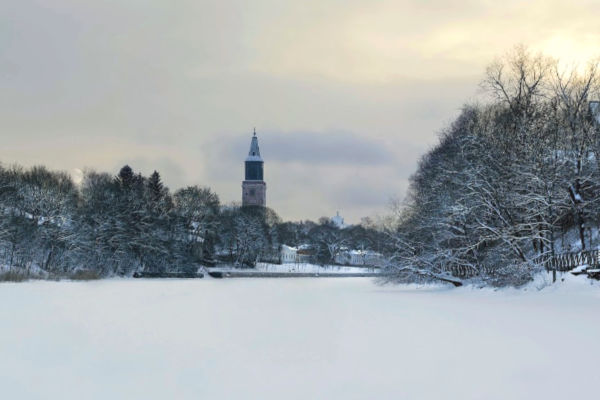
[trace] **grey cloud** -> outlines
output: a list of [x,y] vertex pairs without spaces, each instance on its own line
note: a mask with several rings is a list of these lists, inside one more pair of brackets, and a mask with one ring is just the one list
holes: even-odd
[[[290,133],[272,132],[259,132],[259,143],[261,147],[261,153],[266,161],[282,163],[299,162],[309,165],[376,165],[389,163],[393,158],[392,154],[382,143],[349,133],[337,132],[294,132]],[[214,143],[215,147],[211,149],[219,154],[218,159],[223,161],[228,160],[240,162],[247,152],[250,141],[250,135],[223,138]]]
[[349,204],[360,207],[369,207],[373,209],[378,209],[387,203],[393,194],[388,192],[390,185],[384,181],[375,179],[370,181],[366,181],[362,179],[352,179],[339,186],[332,194],[332,198],[336,203],[346,205],[346,209]]
[[376,165],[388,163],[392,158],[392,153],[387,150],[382,143],[348,133],[334,132],[329,133],[303,132],[296,132],[283,135],[274,133],[265,133],[264,137],[273,151],[273,160],[284,163],[289,162],[301,162],[318,164],[357,165]]
[[[5,0],[0,15],[0,160],[5,163],[40,164],[63,170],[88,167],[115,173],[125,162],[147,174],[158,168],[171,190],[189,184],[209,185],[226,201],[239,200],[244,158],[249,146],[251,127],[257,126],[265,159],[269,203],[285,218],[316,218],[339,210],[352,220],[386,206],[388,194],[401,196],[421,154],[437,140],[437,133],[455,117],[462,103],[472,98],[486,63],[518,41],[543,40],[560,33],[567,44],[590,40],[597,49],[597,19],[583,3],[537,0],[527,7],[517,0],[500,3],[471,1],[451,6],[443,0],[426,1],[308,0],[302,2],[222,0],[141,1]],[[504,29],[508,18],[516,30]]]

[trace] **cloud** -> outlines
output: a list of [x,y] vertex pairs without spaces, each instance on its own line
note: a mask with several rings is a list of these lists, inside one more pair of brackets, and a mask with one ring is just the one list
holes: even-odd
[[252,127],[257,126],[266,166],[268,201],[285,219],[316,218],[340,210],[351,222],[386,207],[388,195],[403,197],[407,181],[422,153],[437,141],[437,133],[455,117],[463,103],[472,99],[486,64],[520,42],[558,57],[577,59],[595,54],[600,36],[594,2],[557,0],[507,1],[330,0],[280,1],[210,0],[148,1],[7,0],[0,17],[0,158],[4,163],[41,164],[64,170],[89,167],[113,173],[125,162],[148,173],[158,168],[170,189],[192,184],[210,185],[224,201],[237,200]]
[[[352,133],[336,132],[259,132],[259,142],[262,156],[268,162],[285,163],[305,163],[309,165],[377,165],[389,163],[393,158],[392,153],[386,148],[384,144]],[[244,158],[248,151],[250,140],[244,137],[235,136],[220,139],[212,144],[211,150],[217,153],[217,160],[238,162]]]
[[392,153],[386,149],[383,143],[349,133],[335,132],[297,132],[287,134],[265,133],[264,137],[272,149],[273,159],[282,163],[297,162],[310,164],[339,165],[377,165],[389,163],[392,158]]

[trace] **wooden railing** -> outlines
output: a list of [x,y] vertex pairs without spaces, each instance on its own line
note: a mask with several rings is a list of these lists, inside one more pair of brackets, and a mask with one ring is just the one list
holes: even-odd
[[[600,266],[600,250],[587,251],[570,253],[564,253],[553,256],[549,255],[541,256],[534,260],[535,264],[543,264],[547,271],[552,271],[565,272],[581,266],[587,265],[592,268]],[[494,268],[486,266],[471,266],[454,265],[443,267],[444,271],[460,278],[469,278],[481,275],[492,275],[498,271]]]
[[480,275],[486,275],[494,273],[495,269],[490,267],[484,266],[476,266],[478,267],[459,265],[454,265],[450,266],[447,266],[442,269],[447,272],[456,277],[468,279]]
[[600,265],[600,250],[590,250],[592,251],[587,251],[572,253],[565,253],[552,256],[547,256],[542,260],[541,260],[548,271],[569,271],[579,266],[588,265],[591,267],[595,267]]

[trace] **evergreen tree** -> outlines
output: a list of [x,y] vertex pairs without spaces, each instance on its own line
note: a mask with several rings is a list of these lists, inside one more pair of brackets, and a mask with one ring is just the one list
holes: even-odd
[[163,184],[161,180],[160,174],[155,170],[151,175],[148,180],[147,184],[150,195],[151,200],[155,203],[159,202],[164,196],[164,189]]
[[122,187],[127,188],[131,187],[133,185],[134,179],[134,173],[132,169],[129,165],[125,165],[120,169],[119,173],[116,178]]

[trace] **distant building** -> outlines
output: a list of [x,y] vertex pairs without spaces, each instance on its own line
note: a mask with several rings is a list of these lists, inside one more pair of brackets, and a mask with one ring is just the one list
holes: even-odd
[[297,256],[296,258],[298,263],[307,263],[311,261],[314,257],[315,253],[313,249],[310,245],[305,244],[299,246],[297,252]]
[[248,155],[245,161],[245,178],[242,184],[242,206],[266,206],[266,184],[263,179],[263,170],[264,162],[260,154],[260,153],[256,131],[254,131]]
[[[368,250],[351,250],[343,247],[335,256],[335,264],[350,266],[381,266],[384,260],[383,255],[374,251]],[[301,263],[309,263],[314,262],[314,252],[309,245],[302,245],[298,247],[293,247],[285,245],[281,245],[279,259],[282,264]]]
[[293,247],[285,245],[281,245],[280,250],[280,260],[282,264],[293,263],[310,263],[314,256],[314,252],[309,245],[302,245],[298,247]]
[[280,259],[282,264],[291,263],[297,263],[297,253],[298,249],[295,247],[293,247],[285,245],[281,245],[280,254]]
[[344,223],[344,218],[340,216],[339,211],[337,211],[335,216],[330,219],[331,223],[338,228],[342,229],[348,226]]
[[383,262],[383,255],[374,251],[368,250],[355,250],[343,249],[335,256],[335,260],[337,264],[359,266],[380,266]]

